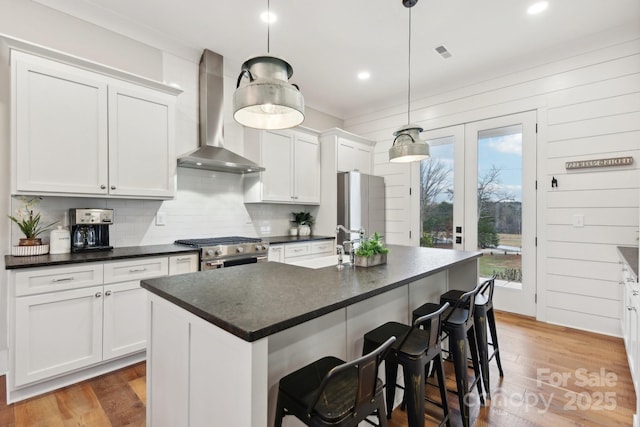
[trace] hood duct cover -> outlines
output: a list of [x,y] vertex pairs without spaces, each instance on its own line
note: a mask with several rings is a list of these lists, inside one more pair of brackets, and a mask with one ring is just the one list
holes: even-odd
[[237,173],[244,173],[264,171],[264,168],[249,160],[223,147],[223,60],[222,56],[211,51],[205,49],[200,62],[199,77],[199,102],[200,124],[199,131],[200,147],[177,158],[177,166],[183,167]]

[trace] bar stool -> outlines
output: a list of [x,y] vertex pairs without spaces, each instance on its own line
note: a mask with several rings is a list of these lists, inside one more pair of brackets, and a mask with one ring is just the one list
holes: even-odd
[[381,362],[386,356],[396,337],[390,337],[373,351],[351,362],[345,362],[335,357],[329,356],[318,360],[282,378],[279,383],[275,420],[274,427],[281,427],[283,418],[288,415],[293,415],[306,425],[316,427],[332,426],[341,427],[354,427],[371,415],[377,415],[380,427],[387,427],[382,383],[378,378],[378,369]]
[[[453,358],[460,411],[464,427],[468,427],[470,423],[469,408],[469,393],[476,385],[482,407],[485,403],[482,389],[476,336],[473,318],[473,314],[475,306],[474,301],[480,289],[480,284],[477,284],[473,290],[462,294],[452,307],[446,310],[442,320],[442,329],[444,334],[449,337],[449,344]],[[427,302],[413,311],[413,317],[418,318],[434,312],[440,309],[441,305]],[[467,375],[467,366],[466,362],[467,348],[470,350],[475,378],[470,386]]]
[[403,402],[407,402],[408,410],[407,414],[409,427],[424,426],[425,410],[424,406],[425,392],[425,367],[429,362],[433,361],[439,384],[441,403],[430,400],[428,401],[442,408],[445,416],[439,425],[450,425],[441,344],[441,326],[442,315],[449,305],[445,304],[438,310],[415,320],[411,326],[396,322],[388,322],[365,334],[364,339],[363,354],[379,345],[391,336],[396,336],[398,339],[385,359],[387,417],[391,418],[395,394],[398,365],[402,365],[405,385],[405,394]]
[[[494,291],[496,275],[495,274],[490,278],[482,283],[478,295],[475,300],[474,322],[478,341],[478,351],[480,360],[482,379],[487,397],[487,399],[491,399],[490,388],[490,377],[489,362],[495,357],[498,366],[500,377],[504,376],[503,370],[501,365],[495,319],[492,300]],[[465,292],[457,290],[452,290],[441,295],[440,300],[441,305],[442,303],[456,301]],[[491,341],[488,340],[487,333],[487,321],[491,335]],[[490,356],[488,345],[491,345],[493,350]]]

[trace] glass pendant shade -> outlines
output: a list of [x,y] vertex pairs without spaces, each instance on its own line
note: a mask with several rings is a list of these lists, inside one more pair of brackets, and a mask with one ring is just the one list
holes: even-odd
[[294,127],[302,123],[304,119],[304,98],[296,86],[287,82],[293,73],[292,67],[283,59],[268,55],[264,55],[251,58],[243,63],[233,98],[234,118],[238,123],[248,127],[260,129],[282,129]]
[[424,160],[430,158],[429,146],[427,142],[419,140],[419,134],[424,130],[420,126],[412,124],[406,124],[393,133],[395,137],[393,145],[389,151],[389,161],[395,163],[404,163]]

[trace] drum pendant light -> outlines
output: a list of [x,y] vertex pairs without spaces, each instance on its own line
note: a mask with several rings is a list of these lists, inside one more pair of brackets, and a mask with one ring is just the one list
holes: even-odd
[[[302,123],[304,119],[304,99],[297,86],[288,82],[294,72],[291,65],[283,59],[270,55],[270,19],[267,19],[267,54],[250,58],[243,63],[233,98],[234,118],[238,123],[248,127],[260,129],[282,129],[294,127]],[[268,0],[268,13],[270,13],[270,4]]]
[[430,158],[428,142],[419,140],[419,135],[423,128],[410,122],[410,115],[411,109],[410,105],[411,95],[411,9],[417,2],[417,0],[403,0],[403,4],[409,9],[409,57],[408,66],[408,97],[407,101],[408,107],[408,117],[407,124],[401,127],[393,133],[394,137],[393,144],[389,151],[389,162],[402,163],[424,160]]

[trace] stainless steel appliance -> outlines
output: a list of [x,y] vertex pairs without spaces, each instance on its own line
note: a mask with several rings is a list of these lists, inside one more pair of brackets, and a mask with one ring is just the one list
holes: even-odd
[[[337,223],[351,230],[357,230],[364,227],[367,237],[377,231],[383,238],[385,235],[385,187],[384,178],[355,172],[343,172],[337,174]],[[337,237],[337,244],[342,245],[344,241],[349,240],[360,239],[358,233],[352,233],[348,234],[340,230]]]
[[233,266],[267,261],[268,248],[269,244],[258,238],[251,238],[235,236],[227,237],[175,240],[176,244],[186,245],[200,249],[200,271]]
[[69,210],[69,218],[71,229],[71,252],[102,251],[114,249],[109,242],[109,226],[113,224],[114,209],[107,209],[74,208]]

